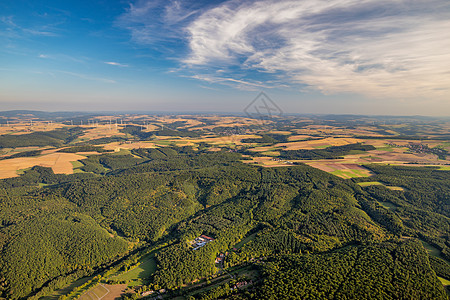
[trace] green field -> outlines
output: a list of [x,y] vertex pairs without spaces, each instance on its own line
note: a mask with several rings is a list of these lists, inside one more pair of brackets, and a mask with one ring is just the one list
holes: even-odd
[[89,276],[91,277],[84,277],[73,282],[58,290],[54,291],[51,295],[43,297],[39,299],[46,300],[56,300],[61,296],[69,294],[74,288],[82,285],[93,278],[93,276]]
[[394,148],[390,146],[383,146],[381,147],[377,147],[377,150],[384,151],[393,152]]
[[267,156],[279,156],[280,154],[280,152],[276,151],[267,151],[260,153]]
[[351,178],[366,177],[367,177],[367,173],[366,175],[365,171],[353,169],[348,169],[346,170],[337,170],[330,172],[332,174],[338,176],[347,176]]
[[71,161],[71,163],[74,169],[79,168],[85,165],[79,161]]
[[444,278],[438,276],[438,278],[444,286],[450,286],[450,281]]
[[380,204],[381,205],[387,209],[392,210],[396,208],[396,207],[398,207],[393,204],[389,202],[379,202]]
[[422,240],[421,239],[422,244],[429,254],[430,255],[441,258],[440,255],[440,250],[426,242]]
[[121,275],[112,277],[112,279],[131,282],[133,286],[138,285],[144,284],[156,270],[156,261],[153,253],[151,256],[147,256],[140,265],[125,273]]
[[235,248],[239,249],[244,245],[250,241],[255,239],[256,235],[256,233],[252,234],[247,237],[246,237],[235,245]]
[[376,181],[372,182],[362,182],[356,183],[359,185],[363,187],[365,187],[375,185],[385,186],[387,188],[391,190],[404,191],[404,188],[395,186],[387,186],[380,182],[375,182]]
[[383,185],[383,183],[379,182],[361,182],[357,183],[357,184],[363,187],[375,185]]

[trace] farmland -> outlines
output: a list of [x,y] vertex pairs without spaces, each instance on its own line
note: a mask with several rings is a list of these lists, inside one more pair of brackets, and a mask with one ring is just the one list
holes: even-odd
[[[0,294],[12,293],[15,298],[56,299],[64,295],[69,299],[112,299],[120,297],[156,297],[167,299],[250,297],[263,292],[274,291],[280,296],[290,289],[276,290],[275,286],[296,286],[300,279],[292,280],[287,274],[315,269],[311,276],[319,274],[328,287],[337,287],[335,292],[360,297],[348,284],[333,276],[327,278],[327,269],[348,270],[352,264],[365,264],[363,270],[387,269],[387,261],[399,253],[409,253],[407,263],[420,268],[420,278],[402,261],[396,262],[402,275],[421,288],[413,291],[402,288],[404,283],[393,280],[389,271],[364,283],[366,287],[385,285],[384,292],[394,295],[400,290],[407,299],[410,293],[435,293],[438,300],[447,279],[445,265],[441,263],[438,278],[425,258],[433,254],[447,261],[450,257],[448,244],[447,196],[450,142],[443,136],[450,127],[448,123],[431,123],[428,127],[418,126],[413,136],[408,127],[364,118],[348,121],[339,121],[311,116],[290,116],[261,120],[238,116],[192,115],[105,114],[81,116],[52,122],[34,118],[31,127],[30,116],[14,118],[0,126],[0,182],[0,248],[2,252],[0,273],[9,281],[4,284],[0,280]],[[276,282],[271,265],[283,270],[284,281],[267,289],[267,285]],[[211,237],[211,242],[192,247],[190,242],[204,235]],[[305,295],[318,295],[313,285],[304,277]],[[416,238],[421,237],[434,252],[428,255]],[[359,273],[346,274],[357,284],[362,284]],[[15,264],[26,251],[27,264]]]

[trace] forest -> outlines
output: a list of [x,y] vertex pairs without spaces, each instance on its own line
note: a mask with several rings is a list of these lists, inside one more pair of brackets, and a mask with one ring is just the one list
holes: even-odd
[[[103,274],[120,261],[132,261],[135,254],[155,248],[156,271],[145,281],[153,289],[167,289],[169,297],[182,295],[202,299],[233,297],[241,299],[361,299],[368,295],[375,299],[446,299],[446,294],[436,275],[450,280],[447,261],[450,257],[449,230],[450,171],[424,168],[367,165],[375,175],[369,180],[402,187],[403,191],[393,191],[379,185],[362,187],[357,184],[366,178],[346,180],[303,164],[280,168],[266,168],[244,164],[242,154],[226,151],[211,151],[206,147],[162,147],[131,150],[127,153],[101,151],[97,146],[85,144],[60,150],[64,152],[94,151],[101,152],[81,160],[83,172],[69,175],[54,174],[52,169],[36,166],[26,171],[19,177],[0,180],[0,297],[11,299],[24,299],[51,289],[86,275]],[[192,294],[181,288],[199,279],[212,278],[220,270],[230,270],[242,266],[251,266],[259,275],[247,290],[229,292],[230,285]],[[355,150],[368,150],[368,145],[354,144],[304,152],[281,151],[286,158],[336,157]],[[201,235],[211,236],[214,241],[195,251],[189,242]],[[430,257],[419,240],[430,243],[440,250],[442,258]],[[56,143],[63,143],[78,133],[75,129],[63,138],[52,132],[44,136]],[[261,138],[268,143],[282,140],[277,134]],[[222,267],[215,262],[218,253],[226,253]],[[128,133],[138,137],[140,130],[128,126]],[[382,205],[387,202],[392,203],[394,210]],[[8,139],[5,143],[20,143]],[[35,144],[33,136],[28,144]]]

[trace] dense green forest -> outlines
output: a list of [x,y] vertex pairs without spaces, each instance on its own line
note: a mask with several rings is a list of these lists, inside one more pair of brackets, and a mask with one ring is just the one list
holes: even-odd
[[2,135],[0,141],[0,148],[15,148],[19,147],[40,146],[53,146],[57,147],[70,142],[74,140],[83,132],[82,128],[78,127],[71,128],[64,128],[51,131],[41,132],[33,132],[28,134],[14,135]]
[[305,255],[287,255],[274,258],[263,266],[264,281],[258,289],[258,298],[263,299],[400,299],[446,299],[446,294],[429,265],[427,254],[419,242],[406,241],[404,242],[384,242],[380,244],[370,244],[358,246],[349,246],[329,253]]
[[[372,180],[377,180],[389,186],[395,186],[402,187],[405,191],[393,191],[383,186],[377,185],[369,186],[364,188],[370,196],[380,202],[387,202],[392,204],[393,208],[384,210],[395,219],[401,219],[402,224],[407,228],[409,233],[418,237],[434,245],[441,250],[441,255],[450,261],[450,172],[430,167],[411,167],[379,165],[368,165],[367,167],[377,175],[369,179]],[[399,220],[395,223],[400,224]]]
[[283,158],[292,160],[301,159],[306,159],[310,160],[317,159],[332,159],[339,158],[343,156],[351,153],[355,151],[367,151],[377,149],[371,145],[365,145],[358,143],[354,144],[350,144],[342,146],[331,146],[324,149],[304,150],[306,149],[294,150],[280,150],[280,157]]
[[[345,180],[303,164],[281,168],[263,168],[242,163],[241,154],[225,151],[209,151],[204,145],[195,150],[191,147],[164,147],[109,153],[91,145],[80,145],[62,150],[66,152],[91,151],[103,152],[81,160],[83,173],[68,175],[54,174],[50,168],[34,167],[19,177],[0,180],[0,297],[15,299],[24,298],[69,279],[108,270],[109,266],[122,259],[137,262],[132,253],[165,244],[154,253],[157,269],[145,282],[154,289],[165,288],[172,296],[184,294],[181,286],[202,278],[210,278],[219,271],[250,265],[260,274],[247,293],[222,287],[192,297],[206,299],[215,293],[243,299],[360,299],[368,296],[377,299],[446,299],[445,293],[435,274],[448,279],[449,269],[442,258],[430,258],[417,238],[439,247],[443,258],[449,258],[449,172],[434,169],[384,166],[367,166],[377,175],[372,180],[403,187],[405,191],[393,191],[381,186],[360,187],[354,180]],[[336,157],[353,150],[367,150],[368,146],[356,144],[317,150]],[[190,242],[201,235],[212,237],[213,241],[195,251]],[[214,262],[218,253],[226,253],[221,267]],[[305,154],[282,151],[286,155],[301,156]],[[391,209],[384,206],[387,201],[396,208]],[[281,141],[280,135],[267,136]],[[134,127],[127,133],[135,135]]]

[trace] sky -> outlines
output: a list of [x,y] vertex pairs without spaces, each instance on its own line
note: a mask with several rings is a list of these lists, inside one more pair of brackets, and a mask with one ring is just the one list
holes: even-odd
[[450,0],[230,0],[226,1],[212,0],[179,1],[171,0],[103,0],[1,0],[0,5],[0,110],[25,109],[52,111],[122,111],[241,112],[263,90],[284,113],[408,115],[450,116]]

